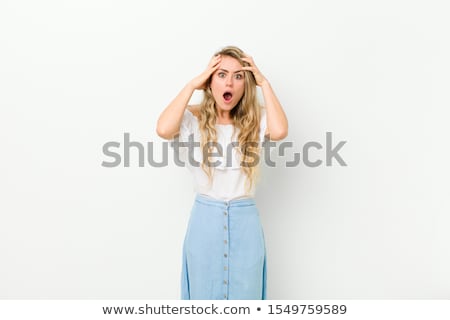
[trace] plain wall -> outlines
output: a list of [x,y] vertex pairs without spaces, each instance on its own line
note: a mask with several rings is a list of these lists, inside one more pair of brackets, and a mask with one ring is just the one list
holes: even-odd
[[[161,156],[163,140],[155,134],[158,115],[191,78],[203,71],[213,53],[228,44],[237,45],[253,56],[262,73],[269,79],[289,119],[289,136],[284,140],[293,143],[284,156],[272,154],[278,165],[264,168],[256,198],[264,227],[268,259],[268,299],[450,299],[450,247],[448,189],[448,102],[450,46],[448,40],[449,23],[441,1],[260,1],[49,1],[3,1],[0,5],[0,157],[0,299],[179,299],[182,243],[194,196],[192,180],[187,169],[176,166],[171,160],[167,167],[139,166],[137,149],[132,149],[130,167],[105,168],[101,162],[113,160],[103,152],[104,144],[115,140],[123,147],[125,134],[144,145],[152,141],[155,156]],[[284,165],[310,141],[322,143],[323,149],[310,151],[311,160],[324,159],[326,133],[331,131],[334,145],[346,141],[339,153],[347,164],[311,167],[301,163],[291,168]],[[197,92],[191,101],[199,101],[201,94]]]

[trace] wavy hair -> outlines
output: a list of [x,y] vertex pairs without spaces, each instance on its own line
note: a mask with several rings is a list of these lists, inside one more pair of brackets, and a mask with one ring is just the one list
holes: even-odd
[[[241,165],[241,170],[247,175],[246,184],[246,193],[248,194],[256,182],[259,175],[259,138],[261,114],[261,106],[257,98],[256,81],[251,71],[244,71],[244,93],[241,99],[237,104],[230,112],[234,125],[233,138],[237,129],[239,129],[238,140],[238,151],[240,155]],[[203,147],[208,144],[207,149],[210,156],[214,150],[213,146],[217,144],[217,132],[215,126],[217,118],[217,113],[216,104],[210,86],[213,74],[207,81],[205,86],[203,99],[200,104],[199,123],[199,127],[201,134],[201,150],[207,150]],[[224,56],[228,56],[238,60],[242,66],[249,66],[249,64],[241,59],[246,56],[242,50],[234,46],[228,46],[215,53]],[[213,168],[205,162],[210,163],[209,157],[204,156],[201,166],[208,176],[210,185],[212,184]]]

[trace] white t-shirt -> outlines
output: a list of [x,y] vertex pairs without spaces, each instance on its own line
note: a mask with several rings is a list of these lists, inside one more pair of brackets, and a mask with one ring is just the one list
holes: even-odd
[[[249,197],[253,197],[255,193],[255,186],[247,194],[245,189],[247,177],[240,167],[240,155],[237,150],[238,146],[238,137],[239,131],[238,128],[233,136],[234,125],[230,124],[216,124],[218,146],[212,154],[210,162],[215,164],[212,170],[213,176],[212,183],[210,184],[207,175],[201,167],[203,156],[202,148],[200,147],[201,139],[201,134],[199,128],[198,119],[186,107],[180,128],[178,141],[193,146],[190,150],[187,146],[178,148],[180,160],[184,162],[187,168],[192,172],[194,180],[194,192],[217,199],[227,201],[234,199]],[[261,109],[260,138],[260,147],[264,139],[264,134],[267,126],[265,109]],[[218,148],[222,150],[222,157],[217,152]],[[258,160],[261,161],[261,155]]]

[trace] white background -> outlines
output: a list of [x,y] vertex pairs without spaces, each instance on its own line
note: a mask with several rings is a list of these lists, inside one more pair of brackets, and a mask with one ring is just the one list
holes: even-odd
[[[190,79],[202,71],[213,53],[225,45],[236,44],[252,56],[277,93],[289,118],[290,132],[285,140],[294,143],[288,156],[278,158],[276,168],[265,167],[257,195],[268,249],[268,299],[407,299],[450,298],[450,224],[448,199],[448,123],[450,56],[448,11],[442,1],[116,1],[107,0],[55,1],[1,1],[0,10],[0,299],[179,299],[182,243],[194,195],[189,172],[170,161],[168,168],[138,167],[136,148],[132,152],[131,167],[102,168],[102,162],[112,160],[103,154],[103,145],[109,141],[123,142],[125,132],[141,143],[154,142],[154,151],[161,157],[162,141],[155,133],[156,120],[162,110]],[[334,142],[347,141],[340,153],[349,166],[293,167],[288,169],[282,164],[310,140],[325,144],[325,132],[333,132]],[[310,153],[313,159],[325,159],[323,150]]]

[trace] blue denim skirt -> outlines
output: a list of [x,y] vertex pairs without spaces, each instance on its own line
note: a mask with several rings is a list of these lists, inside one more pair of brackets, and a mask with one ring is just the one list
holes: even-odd
[[241,299],[262,300],[266,299],[266,253],[264,237],[258,210],[252,198],[238,199],[226,202],[198,194],[192,208],[183,246],[181,290],[181,298],[187,300],[199,299],[204,300],[232,300]]

